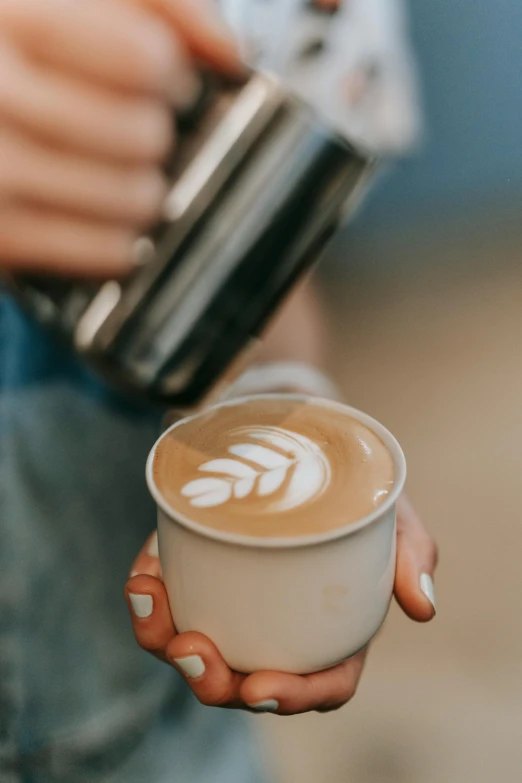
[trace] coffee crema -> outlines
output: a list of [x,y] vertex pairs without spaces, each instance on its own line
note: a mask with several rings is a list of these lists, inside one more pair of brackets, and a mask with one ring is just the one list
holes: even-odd
[[367,516],[385,500],[394,485],[394,463],[388,448],[372,430],[342,410],[319,403],[280,397],[264,397],[229,404],[208,411],[181,423],[163,437],[155,453],[153,471],[155,484],[174,514],[178,513],[202,525],[225,532],[256,537],[287,537],[320,534],[354,523]]

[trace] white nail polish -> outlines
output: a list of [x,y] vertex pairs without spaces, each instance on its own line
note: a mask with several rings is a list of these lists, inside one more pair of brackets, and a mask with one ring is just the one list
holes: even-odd
[[132,578],[138,575],[139,572],[134,570],[130,572],[130,578]]
[[150,616],[153,610],[153,601],[152,596],[129,593],[129,596],[134,613],[139,619],[144,619]]
[[421,589],[424,594],[428,599],[432,605],[435,610],[436,608],[436,604],[434,586],[433,581],[430,575],[423,573],[420,578],[420,585]]
[[205,665],[201,657],[197,655],[192,655],[183,658],[173,659],[175,664],[177,665],[188,678],[193,679],[201,677],[205,672]]
[[259,702],[255,704],[250,704],[249,707],[254,710],[258,712],[274,712],[278,709],[279,705],[277,700],[270,699]]
[[151,539],[147,552],[149,556],[157,558],[159,557],[159,553],[158,536],[156,532]]

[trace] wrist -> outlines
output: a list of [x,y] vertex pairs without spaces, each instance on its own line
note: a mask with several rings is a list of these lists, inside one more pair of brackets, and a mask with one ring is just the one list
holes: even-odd
[[239,397],[259,394],[280,393],[288,393],[301,394],[335,400],[340,400],[342,396],[337,386],[323,371],[308,363],[297,361],[277,361],[256,364],[247,370],[226,388],[221,398],[226,400]]
[[[281,360],[272,362],[263,362],[255,364],[245,371],[233,381],[220,390],[219,394],[212,398],[212,402],[207,401],[200,407],[205,407],[238,398],[266,394],[295,394],[341,401],[343,396],[335,383],[322,371],[313,365],[299,361]],[[168,412],[163,421],[162,432],[180,419],[196,411],[190,410],[176,410]]]

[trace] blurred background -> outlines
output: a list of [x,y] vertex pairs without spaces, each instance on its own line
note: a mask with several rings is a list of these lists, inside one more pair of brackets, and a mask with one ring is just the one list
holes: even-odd
[[331,369],[350,403],[380,418],[402,441],[409,463],[409,492],[441,547],[441,562],[437,582],[438,616],[430,626],[415,626],[395,609],[376,643],[354,705],[329,716],[314,715],[282,720],[269,716],[255,723],[262,728],[274,783],[491,783],[520,783],[522,772],[522,590],[520,493],[522,466],[522,6],[519,0],[433,0],[411,3],[412,29],[422,77],[426,132],[419,154],[391,168],[371,195],[364,211],[333,247],[321,271],[331,330]]

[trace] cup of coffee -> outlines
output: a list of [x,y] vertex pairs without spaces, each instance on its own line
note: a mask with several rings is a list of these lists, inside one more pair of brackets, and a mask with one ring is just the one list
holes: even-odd
[[174,622],[179,632],[198,631],[210,637],[232,669],[246,673],[267,669],[304,674],[325,669],[355,654],[374,637],[386,617],[393,589],[396,545],[396,502],[405,482],[406,462],[398,442],[381,424],[365,414],[337,402],[299,395],[270,394],[245,397],[222,403],[174,424],[158,439],[147,461],[147,483],[158,507],[158,530],[161,565]]

